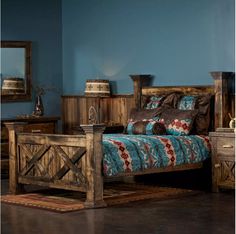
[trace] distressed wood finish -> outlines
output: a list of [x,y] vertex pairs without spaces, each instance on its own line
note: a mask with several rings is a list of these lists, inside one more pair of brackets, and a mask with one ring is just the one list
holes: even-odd
[[67,134],[72,134],[75,127],[81,124],[89,124],[88,114],[89,106],[93,106],[97,112],[99,116],[99,122],[109,126],[112,125],[116,125],[116,124],[125,126],[127,122],[129,115],[131,109],[135,107],[134,102],[133,95],[116,95],[111,97],[96,97],[74,96],[62,96],[62,116],[63,132]]
[[214,192],[218,192],[220,188],[224,189],[229,188],[234,189],[235,187],[235,134],[233,128],[231,132],[211,132],[210,134],[210,138],[212,146],[212,191]]
[[18,156],[17,147],[17,140],[16,133],[18,132],[22,132],[23,130],[23,125],[24,127],[25,123],[17,123],[19,124],[11,123],[6,123],[6,125],[8,130],[9,142],[9,191],[14,194],[17,194],[22,192],[23,190],[23,186],[20,184],[18,184],[18,166],[17,166],[19,161],[17,157]]
[[234,118],[235,116],[235,73],[233,72],[213,72],[209,73],[211,74],[215,82],[215,129],[221,127],[229,127],[229,123],[230,119],[228,113],[230,113]]
[[1,122],[1,175],[7,177],[8,177],[9,169],[8,163],[9,159],[9,155],[8,148],[9,148],[8,143],[8,131],[5,125],[6,123],[13,122],[23,122],[24,124],[22,125],[23,129],[24,132],[33,133],[51,133],[53,134],[57,132],[57,121],[61,118],[54,116],[44,116],[42,117],[24,117],[12,118],[2,119]]
[[102,207],[106,206],[106,205],[103,199],[103,187],[102,164],[103,153],[102,146],[102,134],[105,128],[105,126],[101,124],[102,125],[81,125],[86,134],[86,142],[87,142],[86,146],[87,150],[86,157],[86,177],[88,182],[87,193],[86,199],[85,206],[90,207]]
[[[50,183],[46,186],[51,187],[50,184],[52,184],[55,189],[58,184],[60,189],[62,185],[64,185],[64,189],[68,189],[69,185],[69,189],[79,191],[86,191],[87,185],[85,175],[83,175],[79,164],[86,152],[85,141],[80,141],[82,137],[72,136],[62,137],[59,146],[58,142],[55,146],[54,141],[47,140],[48,144],[43,143],[37,139],[33,139],[34,143],[29,143],[25,138],[24,134],[19,134],[18,137],[23,143],[18,143],[17,147],[19,152],[19,183],[29,181],[34,184],[43,184]],[[43,138],[48,138],[48,136],[40,136]]]
[[[142,175],[158,173],[170,172],[179,171],[187,170],[198,169],[202,168],[204,165],[204,163],[200,162],[201,163],[188,164],[184,165],[168,166],[164,168],[154,168],[144,169],[141,171],[134,172],[128,173],[123,173],[117,174],[116,176],[112,176],[115,178],[116,177],[120,177]],[[113,177],[108,177],[111,178]]]
[[214,94],[214,86],[210,86],[210,85],[208,86],[171,86],[153,87],[143,87],[142,90],[142,95],[159,95],[174,92],[181,92],[185,94],[190,94],[194,95],[201,94],[206,94],[211,93],[209,94]]
[[143,85],[148,83],[150,81],[151,77],[151,75],[130,75],[131,79],[133,80],[134,88],[134,100],[136,109],[141,109],[141,105],[139,104],[141,104],[142,92],[142,87]]
[[101,207],[106,205],[103,200],[103,187],[102,164],[102,134],[105,128],[105,125],[86,125],[82,126],[85,132],[85,135],[70,135],[48,134],[36,134],[22,133],[24,123],[7,123],[7,127],[9,131],[9,139],[10,145],[9,149],[10,153],[10,192],[14,194],[22,192],[23,184],[33,184],[43,186],[86,192],[86,201],[85,205],[88,207]]

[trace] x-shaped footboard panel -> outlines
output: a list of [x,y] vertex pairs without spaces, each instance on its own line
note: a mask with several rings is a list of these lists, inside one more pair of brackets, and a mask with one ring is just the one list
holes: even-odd
[[48,186],[53,185],[50,187],[63,187],[67,186],[74,190],[86,191],[87,186],[87,182],[86,177],[83,172],[82,166],[82,159],[86,152],[86,147],[80,146],[52,144],[41,144],[29,142],[25,141],[26,142],[21,141],[18,145],[19,169],[19,183],[31,183]]

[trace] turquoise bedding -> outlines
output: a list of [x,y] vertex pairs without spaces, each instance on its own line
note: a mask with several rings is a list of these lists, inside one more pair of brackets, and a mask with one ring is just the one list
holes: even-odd
[[142,171],[143,169],[156,168],[185,164],[196,163],[203,161],[209,157],[210,157],[210,148],[209,137],[197,135],[180,136],[166,135],[137,135],[115,134],[103,134],[103,149],[104,153],[103,162],[103,172],[105,176],[114,176],[121,173]]

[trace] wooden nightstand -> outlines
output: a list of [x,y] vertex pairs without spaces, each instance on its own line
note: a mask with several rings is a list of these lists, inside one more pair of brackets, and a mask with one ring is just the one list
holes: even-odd
[[219,128],[214,132],[210,132],[210,139],[212,147],[212,191],[214,192],[218,192],[220,188],[224,189],[228,189],[229,188],[234,189],[235,187],[235,136],[234,129],[226,128]]

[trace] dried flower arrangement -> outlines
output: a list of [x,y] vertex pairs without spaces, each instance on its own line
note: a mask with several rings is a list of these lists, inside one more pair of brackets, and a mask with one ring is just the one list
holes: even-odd
[[33,86],[33,89],[36,95],[35,105],[34,110],[32,114],[32,116],[36,116],[35,117],[44,115],[44,109],[42,100],[41,96],[45,95],[47,91],[51,91],[58,92],[58,89],[54,88],[56,87],[52,87],[41,85],[35,85],[37,86]]
[[38,96],[42,96],[46,94],[47,90],[48,91],[58,92],[58,89],[52,86],[50,87],[51,86],[39,85],[35,85],[34,87],[33,85],[33,90],[34,90],[36,95]]

